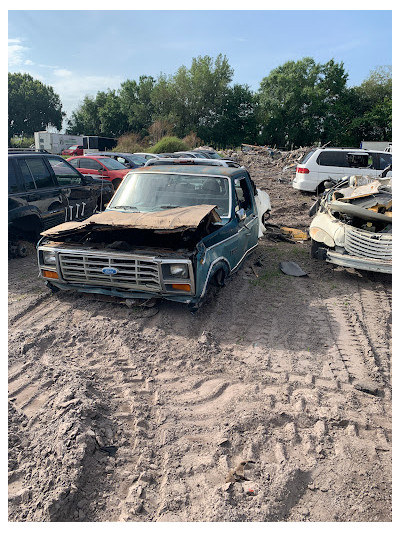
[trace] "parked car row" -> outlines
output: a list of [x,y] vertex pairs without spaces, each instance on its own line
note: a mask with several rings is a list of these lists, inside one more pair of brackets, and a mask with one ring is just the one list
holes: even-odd
[[67,159],[70,164],[76,168],[83,174],[89,174],[111,182],[115,190],[117,189],[125,175],[132,169],[144,166],[148,161],[168,158],[203,159],[210,159],[223,160],[216,152],[204,150],[205,151],[179,152],[159,154],[141,153],[104,152],[88,153],[74,156]]

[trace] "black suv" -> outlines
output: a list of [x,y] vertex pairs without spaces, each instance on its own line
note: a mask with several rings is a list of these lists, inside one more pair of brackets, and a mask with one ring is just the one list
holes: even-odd
[[103,180],[82,174],[61,157],[53,154],[29,151],[9,150],[8,159],[8,206],[9,222],[8,226],[9,240],[9,251],[11,255],[26,255],[26,248],[19,241],[24,240],[36,242],[41,231],[67,221],[82,220],[92,215],[95,211],[104,209],[105,204],[109,202],[113,194],[112,185]]

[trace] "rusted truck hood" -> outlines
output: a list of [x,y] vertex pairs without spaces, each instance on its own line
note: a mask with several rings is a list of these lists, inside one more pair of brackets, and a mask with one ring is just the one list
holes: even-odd
[[115,211],[106,211],[94,215],[81,222],[67,222],[49,229],[40,234],[46,237],[58,237],[91,230],[101,231],[123,229],[136,229],[151,230],[162,233],[182,232],[188,229],[196,229],[203,222],[210,224],[221,222],[215,205],[196,205],[198,206],[182,207],[154,212],[145,213],[139,212],[128,213]]

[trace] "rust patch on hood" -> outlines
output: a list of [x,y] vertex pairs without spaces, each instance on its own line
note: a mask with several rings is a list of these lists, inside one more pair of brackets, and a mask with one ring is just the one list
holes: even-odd
[[138,212],[126,213],[115,211],[106,211],[94,215],[81,222],[67,222],[54,227],[41,233],[41,235],[48,237],[54,237],[96,228],[97,230],[122,229],[144,229],[157,231],[170,232],[182,231],[188,229],[196,229],[202,221],[206,219],[210,223],[216,223],[222,221],[215,209],[218,206],[212,205],[198,205],[196,206],[182,207],[147,213]]

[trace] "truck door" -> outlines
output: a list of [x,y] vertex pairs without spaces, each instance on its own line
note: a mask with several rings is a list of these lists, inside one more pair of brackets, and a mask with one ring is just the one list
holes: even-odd
[[57,182],[61,189],[62,194],[64,198],[65,216],[65,221],[80,220],[87,218],[95,212],[97,207],[97,195],[95,190],[85,180],[84,176],[81,174],[67,162],[55,157],[49,157],[47,160],[54,172]]
[[60,188],[55,182],[50,172],[43,159],[37,157],[18,158],[16,162],[21,175],[25,190],[24,198],[28,204],[35,206],[40,212],[44,230],[64,222],[65,215],[64,210],[64,200]]
[[258,227],[259,223],[253,195],[249,181],[245,176],[234,179],[235,195],[236,203],[235,210],[237,215],[241,213],[240,219],[238,225],[239,238],[238,242],[241,256],[239,260],[243,258],[247,251],[256,245],[258,240]]

